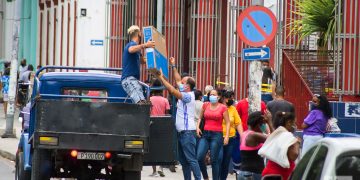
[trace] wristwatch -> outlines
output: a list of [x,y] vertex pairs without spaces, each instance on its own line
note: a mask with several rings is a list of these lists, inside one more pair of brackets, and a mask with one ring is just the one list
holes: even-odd
[[176,66],[174,65],[170,65],[171,68],[176,68]]

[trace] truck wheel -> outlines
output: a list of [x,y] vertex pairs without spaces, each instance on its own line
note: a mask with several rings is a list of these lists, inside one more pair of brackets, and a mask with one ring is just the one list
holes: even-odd
[[18,180],[30,180],[30,172],[25,170],[24,169],[24,159],[23,152],[19,152],[16,157],[16,162],[15,179]]
[[122,168],[118,166],[114,166],[111,171],[111,180],[121,180],[125,179],[123,177],[123,173]]
[[49,180],[51,176],[51,164],[52,166],[51,159],[51,155],[49,151],[42,149],[37,149],[35,148],[33,152],[32,163],[31,179],[34,180]]
[[141,180],[141,171],[124,171],[124,180]]
[[16,157],[16,168],[15,179],[18,180],[30,180],[30,172],[25,170],[24,167],[24,159],[23,152],[19,152]]

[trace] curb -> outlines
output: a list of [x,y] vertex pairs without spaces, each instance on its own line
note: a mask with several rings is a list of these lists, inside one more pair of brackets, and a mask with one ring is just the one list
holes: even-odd
[[0,150],[0,156],[2,156],[2,157],[15,162],[16,156],[13,154],[3,150]]

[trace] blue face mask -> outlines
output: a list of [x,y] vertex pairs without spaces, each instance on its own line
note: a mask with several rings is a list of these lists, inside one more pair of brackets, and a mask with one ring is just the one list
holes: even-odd
[[180,84],[179,87],[179,91],[182,92],[185,90],[184,85],[185,84]]
[[218,101],[218,97],[213,95],[212,94],[209,98],[209,101],[212,103],[217,103]]
[[266,131],[266,124],[264,122],[262,125],[261,123],[260,130],[265,133]]

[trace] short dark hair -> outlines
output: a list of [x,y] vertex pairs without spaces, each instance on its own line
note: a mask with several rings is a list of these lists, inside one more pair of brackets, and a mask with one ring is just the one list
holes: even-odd
[[[152,83],[152,87],[161,87],[162,85],[161,81],[157,79],[155,79]],[[152,93],[155,94],[162,94],[163,92],[163,90],[153,90]]]
[[189,76],[189,73],[185,72],[184,71],[181,75],[181,79],[182,78]]
[[10,74],[10,68],[6,68],[4,72],[4,75],[9,76]]
[[288,121],[295,120],[295,115],[293,113],[289,112],[282,112],[278,111],[275,115],[274,121],[273,124],[275,129],[279,127],[280,126],[286,127],[285,126]]
[[28,64],[28,69],[26,70],[33,71],[34,69],[34,67],[30,64],[29,66]]
[[195,100],[200,100],[200,97],[204,96],[203,95],[203,93],[199,90],[195,90],[194,95],[195,93]]
[[230,90],[226,90],[225,92],[224,90],[223,97],[226,98],[230,98],[234,96],[235,95],[234,91]]
[[284,96],[285,90],[283,87],[284,86],[279,86],[277,87],[276,87],[275,91],[276,95],[283,96]]
[[256,112],[251,113],[248,118],[247,125],[251,127],[251,128],[255,128],[258,125],[263,123],[264,119],[261,112],[260,111],[256,111]]
[[189,85],[191,90],[193,90],[195,87],[195,80],[191,77],[189,77],[186,82],[186,84],[188,84]]

